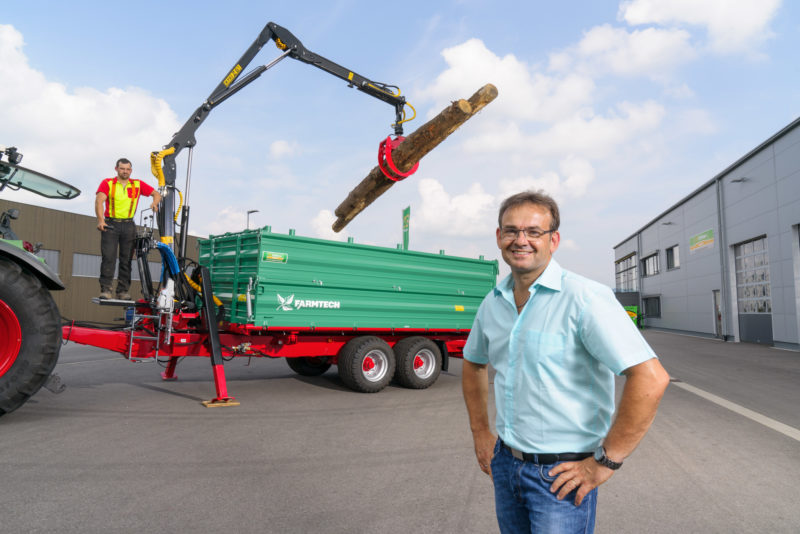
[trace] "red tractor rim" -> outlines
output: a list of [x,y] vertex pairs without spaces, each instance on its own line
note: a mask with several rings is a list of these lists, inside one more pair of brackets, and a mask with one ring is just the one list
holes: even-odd
[[4,301],[0,300],[0,376],[3,376],[13,365],[20,351],[22,339],[22,333],[20,325],[16,315],[13,311]]

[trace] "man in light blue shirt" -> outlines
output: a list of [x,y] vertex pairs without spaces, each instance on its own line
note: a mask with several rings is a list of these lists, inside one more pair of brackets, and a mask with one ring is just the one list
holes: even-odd
[[[464,351],[463,387],[479,468],[493,477],[497,514],[501,532],[593,532],[597,487],[611,477],[648,431],[670,378],[608,287],[564,270],[552,257],[560,242],[558,207],[551,197],[539,192],[524,192],[506,199],[500,207],[497,244],[512,273],[487,295],[480,307]],[[490,430],[488,412],[488,363],[497,371],[494,381],[497,437]],[[614,374],[625,374],[626,382],[614,424]]]

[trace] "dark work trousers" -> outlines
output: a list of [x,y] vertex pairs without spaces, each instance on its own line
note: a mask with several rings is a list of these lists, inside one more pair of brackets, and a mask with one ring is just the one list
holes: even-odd
[[101,252],[102,256],[100,280],[101,291],[111,291],[117,257],[119,257],[119,269],[116,293],[121,294],[129,291],[131,276],[131,262],[135,237],[135,225],[132,219],[116,219],[106,218],[105,221],[107,225],[106,230],[101,233]]

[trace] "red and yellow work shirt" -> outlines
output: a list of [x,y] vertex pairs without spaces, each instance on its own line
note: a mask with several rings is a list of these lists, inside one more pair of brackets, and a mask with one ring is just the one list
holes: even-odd
[[108,197],[105,206],[105,217],[124,219],[130,219],[134,216],[140,195],[149,196],[153,193],[154,189],[146,183],[136,179],[129,179],[125,187],[122,186],[117,177],[109,178],[103,180],[98,188],[97,193],[103,193]]

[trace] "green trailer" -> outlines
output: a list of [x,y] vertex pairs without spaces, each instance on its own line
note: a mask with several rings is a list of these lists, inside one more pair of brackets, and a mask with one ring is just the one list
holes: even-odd
[[261,327],[283,327],[365,329],[468,330],[483,298],[496,282],[497,262],[356,244],[351,240],[345,243],[286,234],[277,234],[266,228],[216,236],[200,241],[199,262],[210,269],[214,293],[225,305],[227,321],[239,324],[250,324]]
[[[266,228],[214,236],[199,241],[199,267],[182,269],[168,245],[157,243],[164,267],[157,293],[135,302],[125,329],[111,330],[71,324],[64,327],[64,339],[119,352],[132,361],[160,359],[166,366],[161,378],[174,381],[178,363],[186,356],[210,357],[217,395],[205,406],[232,406],[239,403],[228,395],[223,362],[232,358],[285,358],[290,368],[303,376],[318,376],[336,364],[342,383],[353,390],[368,393],[380,391],[393,380],[403,387],[422,389],[431,386],[448,366],[449,357],[460,357],[480,302],[495,285],[499,267],[496,260],[475,259],[358,244],[350,240],[342,242],[275,233]],[[188,283],[194,290],[189,292],[175,281]],[[150,280],[143,282],[143,291],[151,287]],[[145,235],[140,241],[153,241]],[[142,269],[144,281],[149,272]]]
[[303,375],[319,375],[335,363],[345,384],[358,391],[371,392],[381,390],[393,378],[406,387],[423,388],[434,383],[450,356],[459,357],[480,302],[496,283],[498,263],[481,258],[475,259],[381,247],[298,236],[292,230],[287,234],[273,233],[269,226],[265,228],[215,236],[200,241],[199,263],[209,269],[212,290],[224,308],[221,337],[241,335],[248,336],[249,351],[256,342],[264,356],[286,357],[291,368]]

